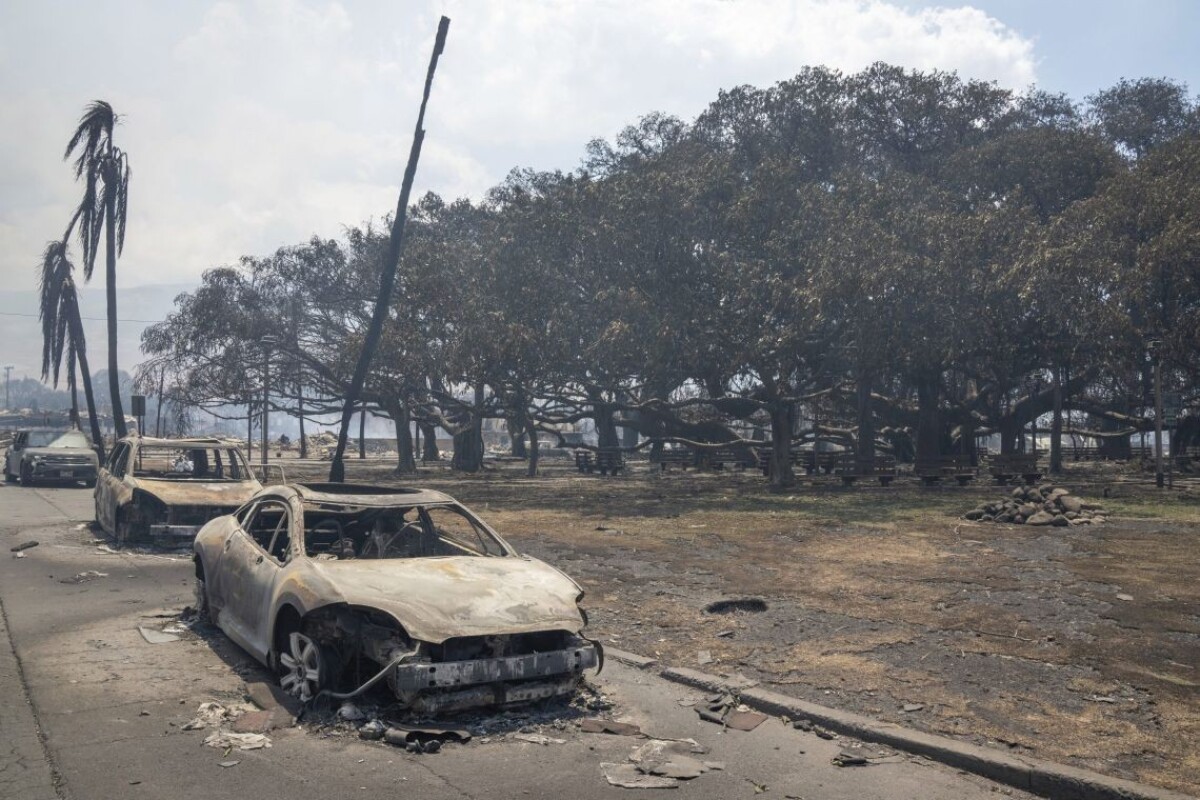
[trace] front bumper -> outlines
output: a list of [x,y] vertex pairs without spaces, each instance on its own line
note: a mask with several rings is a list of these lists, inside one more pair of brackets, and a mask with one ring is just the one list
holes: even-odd
[[34,479],[43,480],[95,481],[98,472],[94,466],[85,465],[62,464],[51,462],[38,462],[31,464],[31,474]]
[[403,664],[396,667],[390,684],[400,697],[418,695],[411,705],[414,709],[428,713],[444,712],[486,705],[500,705],[537,700],[572,692],[584,670],[600,666],[600,656],[594,644],[587,643],[561,650],[489,659],[449,662],[423,662]]

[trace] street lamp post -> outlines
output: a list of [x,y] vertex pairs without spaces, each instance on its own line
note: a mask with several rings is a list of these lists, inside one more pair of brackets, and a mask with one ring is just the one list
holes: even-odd
[[1161,339],[1152,339],[1148,344],[1148,349],[1153,362],[1154,374],[1155,414],[1155,480],[1157,488],[1163,488],[1165,484],[1163,465],[1163,411],[1161,381]]
[[14,368],[12,365],[4,366],[5,374],[5,411],[9,409],[10,400],[9,393],[9,388],[11,372]]
[[269,396],[269,363],[271,347],[276,343],[275,337],[267,335],[261,339],[263,346],[263,403],[261,423],[261,443],[260,462],[264,469],[264,477],[268,459]]

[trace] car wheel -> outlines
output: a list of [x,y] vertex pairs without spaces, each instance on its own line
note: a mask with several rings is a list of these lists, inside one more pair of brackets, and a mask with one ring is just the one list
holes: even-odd
[[283,689],[305,703],[309,702],[322,690],[330,685],[334,660],[329,649],[321,645],[305,634],[293,631],[288,637],[288,650],[279,654],[280,676],[280,684]]
[[32,485],[33,481],[32,467],[29,464],[23,463],[20,468],[20,484],[23,486],[28,486]]
[[86,488],[93,489],[95,488],[97,482],[95,478],[84,481]]

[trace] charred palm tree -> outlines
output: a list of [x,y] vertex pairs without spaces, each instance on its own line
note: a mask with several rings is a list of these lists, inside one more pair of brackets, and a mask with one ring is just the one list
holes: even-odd
[[43,332],[42,380],[52,377],[53,385],[57,388],[64,352],[67,358],[68,382],[74,392],[76,361],[81,374],[88,411],[93,442],[102,462],[104,458],[104,444],[99,424],[86,352],[86,344],[73,276],[74,266],[69,259],[66,243],[56,241],[48,244],[43,255],[40,278],[40,316]]
[[64,161],[74,157],[75,177],[84,181],[84,194],[64,238],[66,242],[77,224],[83,252],[83,273],[85,281],[91,279],[102,233],[105,239],[108,354],[108,371],[113,417],[117,438],[124,437],[127,433],[121,400],[117,358],[116,260],[123,249],[127,214],[127,191],[131,173],[126,153],[113,144],[113,131],[118,118],[107,102],[97,100],[87,107],[64,153]]

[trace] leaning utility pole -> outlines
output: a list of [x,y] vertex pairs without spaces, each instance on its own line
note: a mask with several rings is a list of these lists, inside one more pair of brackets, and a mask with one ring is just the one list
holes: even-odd
[[450,21],[448,17],[443,16],[440,20],[426,78],[409,157],[403,179],[387,250],[381,265],[380,289],[376,299],[374,310],[351,382],[344,399],[337,446],[331,466],[329,481],[342,482],[345,477],[344,456],[347,445],[349,426],[361,393],[370,364],[381,337],[391,301],[402,248],[408,203],[424,137],[423,122],[433,78],[439,57],[443,51]]

